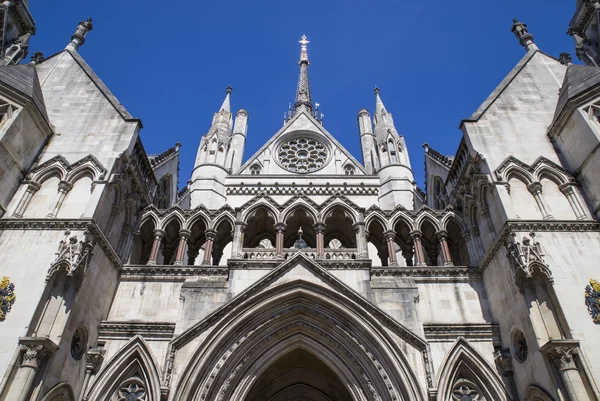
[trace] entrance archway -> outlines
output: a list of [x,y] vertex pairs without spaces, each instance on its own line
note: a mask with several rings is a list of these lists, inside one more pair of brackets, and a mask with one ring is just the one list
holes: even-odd
[[[194,347],[195,337],[206,323],[200,322],[176,339],[173,345],[188,362],[180,377],[174,399],[184,401],[248,401],[263,400],[326,401],[331,399],[354,401],[422,401],[425,395],[419,387],[414,369],[423,373],[428,369],[423,363],[424,342],[399,326],[390,327],[399,337],[391,338],[367,302],[358,304],[342,295],[320,285],[300,280],[292,280],[267,290],[242,294],[227,309],[227,320],[210,319],[215,328],[203,335],[207,340],[198,348]],[[307,361],[314,362],[312,370],[304,370]],[[298,372],[305,372],[307,377],[300,379]],[[214,316],[222,315],[217,310]],[[413,362],[409,367],[408,358]]]
[[352,397],[339,377],[327,364],[310,352],[302,348],[296,348],[279,358],[264,371],[254,383],[244,401],[286,401],[292,399],[300,401],[307,400],[314,401],[351,401]]

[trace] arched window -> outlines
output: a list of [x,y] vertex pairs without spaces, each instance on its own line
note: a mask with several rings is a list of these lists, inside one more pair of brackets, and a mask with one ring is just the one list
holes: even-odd
[[250,167],[250,171],[251,175],[259,175],[261,171],[261,166],[259,164],[255,164]]
[[395,148],[394,143],[391,138],[388,142],[388,148],[390,160],[390,164],[396,164],[397,162],[396,150]]
[[434,209],[444,209],[446,206],[446,195],[445,186],[441,178],[437,176],[434,179],[433,195],[434,199]]
[[158,209],[167,209],[170,207],[171,193],[171,175],[166,176],[162,177],[158,185],[155,196],[154,203]]
[[355,175],[355,167],[349,164],[344,167],[345,176],[346,175]]

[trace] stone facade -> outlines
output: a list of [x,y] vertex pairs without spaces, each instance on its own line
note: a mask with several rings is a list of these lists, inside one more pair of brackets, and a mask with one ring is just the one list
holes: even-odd
[[[600,255],[600,159],[596,154],[600,140],[600,74],[588,39],[577,50],[589,66],[572,65],[564,54],[558,60],[538,50],[525,24],[515,20],[512,31],[527,53],[473,115],[461,122],[463,136],[454,155],[443,155],[424,143],[426,190],[417,188],[405,141],[376,88],[374,113],[362,108],[357,117],[363,161],[358,161],[327,131],[310,94],[308,40],[302,37],[296,98],[279,131],[251,157],[244,158],[249,112],[231,110],[231,87],[202,139],[188,185],[179,191],[179,143],[159,155],[147,155],[139,135],[142,123],[131,116],[77,52],[93,27],[91,19],[80,22],[65,50],[47,58],[36,52],[30,64],[14,65],[26,55],[25,36],[33,25],[24,1],[0,4],[0,17],[13,21],[0,52],[0,156],[0,256],[4,262],[0,279],[0,401],[134,401],[251,400],[578,401],[599,399],[600,351],[596,345],[600,319],[600,286],[597,265]],[[594,30],[581,21],[594,20],[593,2],[580,1],[572,25],[590,38]]]

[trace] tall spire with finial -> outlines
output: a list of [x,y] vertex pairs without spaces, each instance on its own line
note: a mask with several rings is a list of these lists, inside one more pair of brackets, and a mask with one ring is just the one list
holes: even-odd
[[300,68],[300,73],[298,83],[294,108],[294,115],[303,108],[307,109],[311,114],[313,109],[308,74],[308,69],[309,63],[307,51],[307,45],[309,42],[304,34],[299,42],[301,45],[301,52],[299,64]]

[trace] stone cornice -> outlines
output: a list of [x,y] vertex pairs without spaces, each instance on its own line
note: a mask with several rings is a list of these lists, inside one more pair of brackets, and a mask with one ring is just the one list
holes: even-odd
[[425,267],[398,267],[394,268],[386,267],[377,267],[371,269],[371,277],[405,277],[413,279],[417,282],[428,281],[438,281],[446,279],[453,280],[464,279],[468,280],[473,279],[481,279],[481,272],[475,267],[423,266]]
[[486,269],[491,261],[495,258],[499,249],[505,245],[508,235],[512,232],[581,232],[600,232],[600,223],[593,220],[586,221],[566,220],[538,220],[534,221],[520,220],[508,220],[505,224],[495,241],[485,254],[480,263],[479,269],[483,273]]
[[[348,270],[370,269],[372,262],[370,259],[341,259],[337,260],[333,259],[315,259],[315,262],[319,264],[325,269]],[[260,259],[228,259],[228,265],[230,269],[242,269],[246,270],[251,269],[273,269],[281,264],[281,260],[273,259],[262,260]]]
[[379,195],[379,186],[350,185],[346,186],[276,186],[256,185],[246,185],[242,187],[238,186],[234,187],[230,187],[226,189],[227,195],[258,195],[262,193],[269,195],[294,195],[301,192],[307,195],[333,195],[339,191],[344,195]]
[[94,236],[96,244],[101,248],[106,256],[111,262],[114,268],[120,270],[123,266],[120,259],[110,244],[102,231],[93,219],[82,219],[78,220],[62,219],[23,219],[12,218],[8,219],[0,219],[0,230],[44,230],[63,231],[67,230],[82,231],[88,231]]
[[99,332],[99,338],[123,338],[128,339],[133,337],[136,335],[141,335],[146,338],[160,338],[171,339],[174,333],[176,324],[168,322],[150,322],[128,321],[119,322],[113,321],[104,321],[100,323]]
[[228,277],[228,267],[206,266],[187,266],[165,265],[161,266],[153,265],[125,265],[120,272],[120,278],[124,281],[150,280],[155,281],[185,281],[188,277],[209,276]]
[[464,337],[469,340],[481,340],[492,341],[495,343],[500,343],[500,333],[498,324],[486,323],[447,323],[437,324],[432,323],[423,325],[425,336],[428,341],[454,341],[459,337]]

